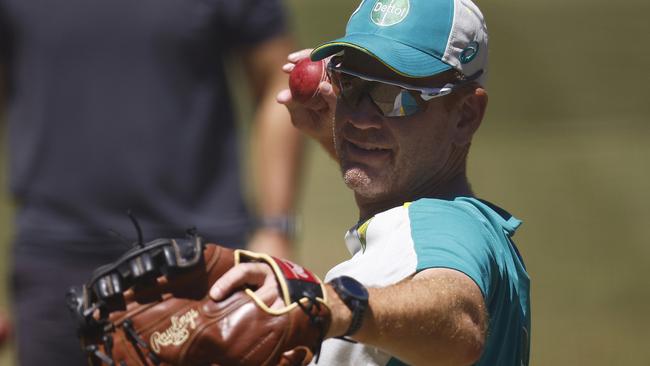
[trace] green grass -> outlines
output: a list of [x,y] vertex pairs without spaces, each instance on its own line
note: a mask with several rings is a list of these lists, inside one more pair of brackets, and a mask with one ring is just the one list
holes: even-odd
[[505,134],[487,132],[477,140],[470,170],[478,193],[495,200],[511,210],[525,221],[516,238],[527,262],[532,279],[533,331],[532,357],[535,365],[640,365],[650,363],[650,352],[644,345],[650,337],[650,321],[643,314],[650,300],[650,283],[644,272],[650,267],[650,233],[646,224],[650,221],[650,193],[646,190],[650,183],[647,159],[650,155],[647,139],[650,128],[617,130],[584,125],[580,128]]
[[[645,41],[650,31],[645,15],[650,9],[650,1],[636,0],[624,2],[552,0],[541,2],[481,1],[490,27],[491,56],[490,101],[489,113],[476,139],[470,158],[469,174],[477,195],[501,205],[525,221],[515,237],[532,277],[532,365],[650,365],[650,320],[645,311],[650,303],[650,281],[646,271],[650,266],[650,153],[648,116],[650,111],[646,81],[650,55]],[[299,246],[299,260],[321,274],[347,255],[342,240],[344,231],[356,220],[356,210],[350,193],[341,182],[335,164],[314,145],[310,145],[301,200],[302,230]],[[356,7],[356,1],[340,0],[325,2],[290,0],[297,41],[303,48],[341,35],[348,14]],[[7,196],[1,196],[0,201],[0,253],[6,258],[10,224]],[[7,351],[0,357],[0,365],[12,365]],[[0,264],[0,275],[6,273],[6,264]],[[6,288],[5,282],[0,280],[0,291]],[[8,302],[3,295],[0,307]]]

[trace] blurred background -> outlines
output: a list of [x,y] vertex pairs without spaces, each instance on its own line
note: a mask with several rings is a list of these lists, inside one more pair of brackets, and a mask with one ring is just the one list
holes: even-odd
[[[491,53],[488,114],[474,142],[470,160],[469,175],[477,195],[498,204],[525,221],[515,237],[532,277],[532,338],[531,365],[650,365],[650,317],[647,312],[650,305],[650,104],[650,49],[650,23],[647,19],[650,3],[646,0],[615,2],[602,0],[478,1],[488,21]],[[335,164],[314,144],[309,144],[305,162],[307,166],[300,202],[301,227],[297,260],[323,275],[330,267],[347,256],[342,240],[344,231],[356,221],[357,213],[352,197],[341,181]],[[287,0],[298,45],[306,48],[342,35],[347,18],[359,2],[348,0]],[[11,203],[6,194],[6,165],[0,153],[0,278],[5,278],[10,264],[6,261],[11,234]],[[241,121],[250,116],[246,90],[236,83]],[[14,365],[11,344],[0,352],[0,366]],[[6,281],[0,281],[0,308],[7,309]],[[242,72],[234,65],[232,73]]]

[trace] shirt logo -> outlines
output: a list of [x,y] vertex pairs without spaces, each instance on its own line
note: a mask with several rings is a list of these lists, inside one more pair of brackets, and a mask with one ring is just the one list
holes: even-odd
[[371,20],[379,26],[383,26],[385,27],[395,25],[402,22],[408,14],[410,9],[410,0],[377,0],[374,5],[371,12]]

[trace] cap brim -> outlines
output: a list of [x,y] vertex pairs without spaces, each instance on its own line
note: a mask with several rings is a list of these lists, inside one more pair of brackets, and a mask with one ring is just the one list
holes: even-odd
[[452,67],[431,55],[397,41],[374,34],[350,34],[336,40],[322,44],[313,50],[310,58],[315,61],[320,60],[337,53],[347,48],[353,48],[361,51],[375,58],[399,75],[415,78],[432,76],[451,69]]

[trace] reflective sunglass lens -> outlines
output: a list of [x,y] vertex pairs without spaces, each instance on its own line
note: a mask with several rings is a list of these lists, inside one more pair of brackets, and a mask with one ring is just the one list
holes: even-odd
[[406,91],[402,91],[395,99],[395,104],[394,113],[389,116],[410,116],[416,113],[421,109],[415,98],[412,94]]
[[420,110],[420,106],[417,101],[415,96],[410,92],[404,89],[395,86],[379,83],[374,83],[376,84],[370,93],[371,100],[381,111],[384,116],[389,117],[403,117],[410,116],[416,113]]
[[363,98],[369,97],[373,104],[379,109],[383,116],[390,117],[403,117],[410,116],[418,112],[420,108],[415,96],[407,90],[397,86],[375,81],[368,81],[339,72],[334,71],[330,73],[330,78],[335,86],[337,92],[348,105],[352,107],[357,107]]

